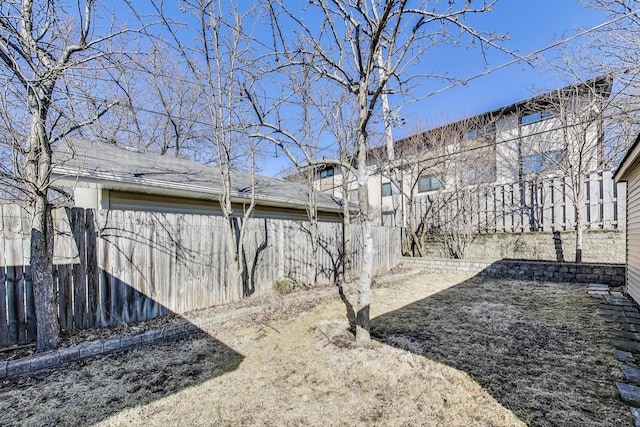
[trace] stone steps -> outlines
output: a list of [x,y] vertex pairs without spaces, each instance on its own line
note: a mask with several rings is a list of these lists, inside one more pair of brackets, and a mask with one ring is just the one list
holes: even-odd
[[640,427],[640,367],[636,366],[640,363],[640,312],[634,303],[621,292],[611,290],[606,284],[589,284],[587,290],[589,295],[604,300],[598,307],[599,312],[609,319],[613,338],[609,342],[614,347],[613,352],[614,357],[621,362],[620,368],[624,376],[624,381],[616,381],[615,385],[623,402],[629,405],[636,427]]

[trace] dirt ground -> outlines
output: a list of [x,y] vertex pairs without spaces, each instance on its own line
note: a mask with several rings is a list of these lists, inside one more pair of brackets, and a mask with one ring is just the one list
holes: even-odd
[[510,426],[527,424],[537,426],[614,426],[633,425],[628,410],[618,398],[613,382],[622,375],[608,345],[606,320],[597,312],[597,299],[587,296],[585,286],[488,279],[451,274],[424,274],[375,288],[372,306],[372,331],[376,340],[369,346],[354,346],[345,305],[338,297],[228,323],[192,338],[96,357],[31,377],[0,382],[0,425],[172,425],[251,425]]

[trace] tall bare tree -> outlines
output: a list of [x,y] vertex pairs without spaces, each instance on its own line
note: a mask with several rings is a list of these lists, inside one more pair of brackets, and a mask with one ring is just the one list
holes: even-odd
[[547,119],[527,125],[534,128],[532,136],[522,136],[520,143],[522,147],[522,172],[528,180],[547,175],[562,175],[568,188],[566,195],[573,203],[576,235],[576,262],[581,262],[583,246],[583,230],[587,224],[582,207],[585,199],[585,179],[588,173],[601,169],[605,163],[605,148],[604,127],[605,115],[611,102],[612,76],[608,75],[572,85],[552,92],[530,105],[531,111],[524,113],[525,117],[543,117]]
[[207,149],[208,137],[211,128],[209,120],[206,99],[202,92],[202,85],[196,81],[189,68],[179,56],[161,40],[152,40],[144,53],[116,66],[96,71],[97,78],[113,82],[102,94],[103,98],[119,99],[118,103],[94,125],[86,130],[87,137],[96,140],[106,141],[172,156],[189,158],[196,161],[211,162],[213,155],[212,150]]
[[[305,158],[305,164],[332,164],[352,170],[356,178],[361,222],[364,233],[364,244],[357,296],[356,342],[366,342],[370,340],[369,332],[370,288],[372,276],[373,246],[372,226],[368,195],[367,153],[370,146],[370,137],[383,92],[392,90],[392,83],[399,94],[414,74],[408,67],[427,57],[426,50],[435,44],[459,43],[461,35],[485,46],[496,46],[493,35],[479,32],[465,22],[465,16],[489,12],[496,1],[468,2],[458,7],[454,2],[421,3],[415,6],[406,0],[375,1],[335,0],[315,0],[302,9],[283,0],[272,0],[267,4],[273,28],[274,60],[276,68],[310,66],[318,78],[331,82],[335,89],[351,96],[358,113],[353,125],[356,130],[355,158],[353,164],[334,159]],[[306,13],[314,18],[305,19]]]
[[[206,108],[206,120],[211,126],[208,138],[215,154],[214,160],[220,171],[222,186],[222,193],[219,201],[223,217],[226,223],[227,246],[231,260],[231,281],[236,289],[244,288],[244,294],[250,294],[252,290],[245,261],[243,244],[247,230],[248,220],[252,216],[255,206],[255,162],[256,144],[251,136],[253,132],[247,118],[250,106],[246,103],[245,88],[251,87],[252,75],[252,60],[250,48],[251,39],[247,27],[253,12],[252,8],[243,12],[232,2],[214,2],[207,0],[197,0],[182,3],[183,10],[196,25],[191,27],[197,32],[196,42],[186,45],[178,34],[178,30],[182,25],[170,19],[161,2],[154,2],[158,14],[163,18],[173,43],[173,47],[186,63],[192,79],[199,83]],[[251,184],[246,188],[237,188],[235,169],[248,169],[251,173]],[[237,191],[249,195],[249,201],[239,206],[232,201]]]
[[413,134],[395,142],[395,151],[399,154],[390,166],[385,145],[371,151],[376,157],[377,169],[382,177],[388,179],[392,191],[400,196],[401,201],[393,201],[393,206],[401,210],[407,237],[403,251],[408,254],[425,256],[429,250],[428,244],[437,242],[443,255],[458,258],[464,257],[467,248],[481,227],[473,216],[471,198],[474,193],[481,192],[484,185],[493,183],[496,178],[495,132],[485,132],[495,127],[495,120],[487,122],[487,118],[474,117],[427,129],[420,119],[413,121]]
[[562,60],[554,66],[574,81],[585,79],[597,75],[610,75],[613,79],[612,93],[603,112],[604,121],[603,168],[616,168],[629,147],[636,138],[640,130],[640,63],[640,0],[580,0],[585,6],[604,13],[609,24],[589,33],[589,37],[576,46],[563,52]]
[[[109,11],[96,0],[78,1],[51,0],[43,2],[9,0],[0,3],[0,73],[3,84],[3,120],[10,134],[2,136],[4,148],[9,151],[14,162],[10,168],[3,166],[3,178],[8,179],[13,188],[18,188],[26,197],[31,214],[31,273],[34,291],[38,329],[37,334],[37,351],[45,351],[56,347],[59,339],[59,329],[52,271],[53,238],[49,202],[50,176],[52,165],[52,144],[92,122],[110,106],[98,107],[95,117],[69,118],[70,113],[76,110],[68,102],[84,102],[74,95],[74,81],[82,79],[82,72],[104,58],[114,62],[122,52],[110,52],[110,42],[130,31],[124,27],[113,27],[119,20],[107,18]],[[99,18],[101,26],[94,25]]]

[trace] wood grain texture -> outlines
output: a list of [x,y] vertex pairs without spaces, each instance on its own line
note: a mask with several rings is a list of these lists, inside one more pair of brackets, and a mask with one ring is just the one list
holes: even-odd
[[[242,256],[246,271],[246,282],[237,286],[230,285],[230,257],[226,235],[227,224],[220,216],[126,211],[98,211],[75,209],[55,209],[53,216],[56,240],[53,272],[57,295],[60,326],[64,329],[88,329],[146,320],[170,313],[180,313],[236,301],[250,295],[270,292],[276,280],[286,278],[300,285],[307,286],[313,282],[311,241],[308,226],[304,221],[257,218],[247,219]],[[20,207],[0,204],[0,248],[2,252],[0,258],[0,346],[35,341],[36,322],[32,287],[24,250],[28,245],[28,220]],[[325,284],[333,283],[341,273],[342,224],[321,221],[318,228],[319,240],[318,258],[319,262],[318,283]],[[378,227],[373,231],[377,242],[374,263],[376,271],[384,271],[394,266],[400,246],[400,229]],[[356,255],[361,253],[361,229],[355,224],[353,228]],[[356,269],[361,261],[355,260]]]

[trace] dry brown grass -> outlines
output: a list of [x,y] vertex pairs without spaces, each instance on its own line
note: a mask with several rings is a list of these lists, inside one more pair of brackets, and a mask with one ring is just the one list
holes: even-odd
[[373,333],[382,341],[466,372],[504,406],[512,411],[528,424],[539,426],[608,426],[631,425],[629,413],[617,396],[613,381],[622,375],[608,343],[611,333],[596,307],[600,301],[587,295],[585,285],[546,283],[476,278],[379,317],[373,323]]
[[[380,341],[365,347],[354,346],[343,305],[337,297],[301,311],[277,312],[231,323],[196,338],[98,357],[28,379],[4,381],[0,389],[0,425],[190,425],[379,425],[508,426],[524,424],[517,417],[536,425],[574,419],[582,422],[601,419],[601,426],[630,424],[625,408],[615,400],[612,377],[615,366],[596,329],[605,324],[591,308],[583,287],[552,285],[546,293],[543,285],[518,282],[466,280],[460,275],[424,275],[374,290],[373,327]],[[579,353],[563,351],[572,336]],[[497,294],[512,294],[511,299],[499,298]],[[547,304],[540,300],[548,293]],[[566,408],[563,419],[559,407]],[[533,329],[526,324],[534,320]]]

